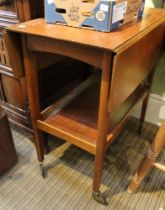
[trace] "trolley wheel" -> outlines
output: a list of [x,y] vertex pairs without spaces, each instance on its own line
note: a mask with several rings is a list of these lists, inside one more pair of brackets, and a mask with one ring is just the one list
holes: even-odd
[[95,200],[101,204],[106,205],[108,205],[108,202],[107,202],[105,197],[102,193],[98,192],[93,192],[92,195]]
[[45,178],[47,177],[47,171],[46,167],[42,164],[40,164],[40,169],[42,177]]

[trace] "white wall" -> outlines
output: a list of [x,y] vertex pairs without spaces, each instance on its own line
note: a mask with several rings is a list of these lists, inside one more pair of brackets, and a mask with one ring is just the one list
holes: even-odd
[[162,7],[163,1],[164,0],[146,0],[145,2],[145,6],[148,7],[153,7],[151,8],[156,7]]

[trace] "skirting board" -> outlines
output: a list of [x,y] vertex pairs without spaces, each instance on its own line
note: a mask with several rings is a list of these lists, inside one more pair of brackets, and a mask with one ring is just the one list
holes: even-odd
[[[165,119],[165,97],[163,97],[159,95],[151,93],[149,99],[147,110],[146,114],[145,121],[160,126],[163,119]],[[135,110],[133,114],[133,116],[139,118],[140,116],[141,104],[138,104],[136,109]]]

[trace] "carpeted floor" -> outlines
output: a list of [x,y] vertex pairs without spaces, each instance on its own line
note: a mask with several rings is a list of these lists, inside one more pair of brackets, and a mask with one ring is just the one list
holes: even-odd
[[[94,157],[86,152],[79,149],[74,146],[57,139],[51,137],[49,143],[56,149],[47,155],[45,162],[48,168],[48,176],[45,180],[41,177],[34,147],[29,138],[28,134],[17,128],[12,128],[12,131],[19,159],[18,163],[8,172],[4,175],[0,177],[0,210],[54,210],[101,210],[105,209],[114,210],[165,210],[165,191],[161,188],[165,180],[165,175],[161,172],[155,169],[150,170],[150,179],[142,183],[137,193],[132,195],[128,194],[126,190],[131,176],[137,168],[147,150],[149,144],[152,140],[157,130],[156,126],[146,123],[145,122],[143,132],[141,136],[137,135],[138,125],[138,120],[132,118],[116,140],[114,145],[108,150],[105,164],[105,168],[103,173],[101,190],[106,194],[109,205],[105,207],[93,200],[91,195],[92,187],[92,174]],[[159,156],[160,161],[165,163],[165,148]]]

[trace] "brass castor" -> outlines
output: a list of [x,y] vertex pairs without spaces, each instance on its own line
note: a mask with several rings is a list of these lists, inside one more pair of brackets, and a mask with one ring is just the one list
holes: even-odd
[[100,203],[104,205],[108,205],[108,202],[107,202],[105,197],[102,193],[98,192],[93,192],[92,195],[95,200]]
[[40,162],[40,166],[39,164],[40,168],[41,174],[43,178],[46,178],[47,176],[47,169],[42,162],[41,164]]

